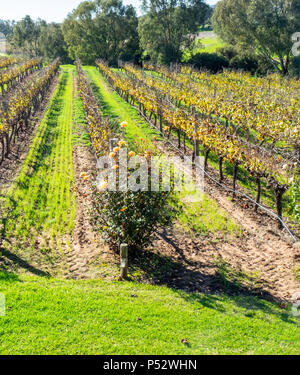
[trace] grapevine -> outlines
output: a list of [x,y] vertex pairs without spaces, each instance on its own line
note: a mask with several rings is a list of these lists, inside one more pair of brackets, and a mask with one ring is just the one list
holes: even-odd
[[[253,145],[245,144],[231,132],[224,132],[224,129],[210,119],[202,117],[175,106],[167,100],[157,95],[157,93],[147,86],[142,84],[138,81],[122,75],[109,69],[107,65],[102,61],[98,61],[97,64],[102,73],[106,76],[109,81],[126,100],[132,103],[138,103],[144,114],[150,113],[150,120],[154,115],[154,123],[160,122],[160,129],[162,132],[162,121],[167,125],[167,131],[177,130],[180,140],[180,132],[190,139],[194,140],[196,145],[199,141],[207,152],[212,151],[219,156],[220,162],[220,182],[223,178],[222,165],[225,160],[237,167],[243,167],[252,176],[257,180],[259,190],[262,177],[266,179],[268,186],[273,188],[275,192],[278,212],[279,217],[282,218],[282,195],[290,188],[295,170],[294,165],[286,165],[283,159],[280,155],[270,154],[263,153]],[[260,194],[257,195],[257,204],[260,199]]]
[[28,81],[24,87],[18,87],[6,100],[2,102],[2,106],[0,108],[0,137],[1,147],[0,164],[2,163],[5,157],[7,157],[10,152],[10,147],[11,143],[17,136],[20,130],[28,127],[31,114],[36,112],[40,104],[43,100],[51,83],[52,79],[55,75],[60,65],[59,59],[56,59],[47,67],[42,70],[39,74]]

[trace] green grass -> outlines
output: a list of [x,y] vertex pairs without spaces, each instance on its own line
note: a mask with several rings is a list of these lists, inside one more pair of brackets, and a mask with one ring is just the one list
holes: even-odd
[[205,236],[209,233],[216,235],[223,233],[225,237],[230,234],[234,236],[242,233],[242,231],[238,224],[231,220],[229,215],[225,210],[220,208],[215,201],[211,200],[208,196],[199,192],[193,192],[193,194],[184,191],[180,193],[180,198],[183,203],[187,199],[193,198],[191,202],[188,199],[179,217],[179,220],[186,230],[192,233],[197,233]]
[[[75,196],[73,192],[74,180],[72,158],[72,123],[73,101],[73,75],[74,67],[64,66],[60,78],[59,83],[54,93],[47,111],[38,129],[20,174],[12,188],[7,195],[4,211],[2,236],[10,242],[12,238],[16,249],[22,243],[31,241],[33,249],[37,239],[45,235],[44,252],[47,253],[52,245],[56,246],[55,241],[58,236],[71,232],[74,226],[75,210]],[[50,236],[50,245],[48,240]]]
[[[148,149],[155,150],[157,146],[154,144],[153,137],[157,136],[157,142],[161,142],[162,138],[159,132],[154,129],[139,115],[138,111],[125,101],[115,92],[108,90],[106,81],[102,75],[93,67],[85,67],[84,70],[86,74],[91,81],[91,85],[100,103],[104,115],[117,120],[118,122],[127,121],[128,125],[124,133],[124,137],[128,143],[130,149],[137,151],[139,149],[140,137],[144,140]],[[180,218],[180,221],[188,231],[191,229],[197,233],[207,234],[209,232],[213,234],[221,233],[235,235],[240,233],[240,229],[238,225],[231,220],[228,214],[223,210],[219,209],[218,205],[206,195],[203,195],[196,204],[184,203],[184,210]],[[183,203],[186,194],[182,193],[180,197]]]
[[203,37],[205,38],[201,38],[201,43],[203,47],[201,47],[195,51],[196,53],[199,52],[205,52],[212,53],[216,52],[217,49],[225,46],[225,43],[217,37]]
[[141,117],[138,112],[127,103],[115,92],[109,91],[105,80],[94,67],[84,67],[84,71],[91,82],[92,87],[101,105],[101,109],[104,116],[109,116],[110,120],[117,122],[116,126],[124,121],[128,122],[128,126],[124,132],[124,136],[131,150],[138,151],[138,147],[139,139],[142,137],[147,148],[153,149],[152,139],[155,135],[159,139],[161,139],[159,132],[151,128]]
[[[199,53],[216,53],[217,50],[222,47],[226,46],[226,43],[222,41],[219,37],[212,32],[210,32],[204,31],[199,33],[200,37],[200,39],[198,39],[194,48],[192,51],[188,50],[185,50],[183,54],[182,61],[184,62],[188,62],[192,55]],[[203,36],[200,35],[203,34]]]
[[[188,294],[163,287],[157,287],[127,282],[123,283],[96,281],[61,281],[53,279],[32,277],[22,277],[0,274],[0,291],[6,293],[6,316],[0,318],[0,354],[162,354],[300,354],[300,331],[295,319],[287,311],[280,309],[277,305],[252,297],[235,297],[193,294]],[[187,339],[188,345],[181,344],[181,339]]]

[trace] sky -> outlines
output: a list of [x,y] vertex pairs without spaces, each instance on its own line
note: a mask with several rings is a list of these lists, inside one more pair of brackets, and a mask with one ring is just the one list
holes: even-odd
[[[36,0],[0,0],[0,19],[7,20],[15,20],[17,21],[23,18],[27,15],[30,15],[34,19],[40,18],[45,20],[48,22],[62,22],[70,12],[78,6],[83,0],[52,0],[48,1]],[[141,1],[139,0],[122,0],[126,5],[131,4],[138,8],[139,8]],[[216,4],[218,0],[205,0],[208,4],[212,5]]]

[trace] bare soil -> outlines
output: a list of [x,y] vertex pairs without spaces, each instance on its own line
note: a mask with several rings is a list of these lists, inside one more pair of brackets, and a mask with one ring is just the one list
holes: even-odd
[[[76,210],[75,227],[73,235],[69,236],[70,250],[67,256],[65,275],[67,278],[78,279],[85,279],[100,278],[108,276],[112,280],[116,277],[118,270],[117,256],[104,244],[99,234],[95,232],[94,228],[90,220],[90,209],[92,205],[90,191],[91,193],[91,185],[96,177],[96,167],[97,159],[90,147],[78,143],[73,146],[73,158],[76,200]],[[85,131],[84,127],[74,123],[73,132],[79,136]],[[90,181],[85,181],[81,176],[83,172],[90,177]],[[74,77],[74,99],[77,91],[77,83]],[[110,272],[105,272],[108,267]]]

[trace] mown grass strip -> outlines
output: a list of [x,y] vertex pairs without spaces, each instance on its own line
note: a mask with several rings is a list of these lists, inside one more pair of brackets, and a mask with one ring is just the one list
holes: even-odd
[[[300,354],[300,335],[297,320],[290,312],[281,309],[275,304],[252,297],[234,297],[219,295],[190,294],[161,287],[126,282],[122,283],[97,281],[61,281],[47,278],[27,277],[19,278],[13,275],[0,274],[0,291],[5,293],[7,306],[6,316],[0,318],[0,354],[93,354],[112,355],[149,354],[158,355],[176,354],[180,355],[199,354]],[[187,339],[188,345],[181,343],[182,339]]]
[[33,244],[36,237],[44,234],[53,238],[71,231],[74,226],[75,208],[74,191],[74,176],[72,158],[72,124],[73,102],[73,74],[74,68],[63,67],[59,82],[51,100],[49,107],[39,127],[21,172],[7,198],[5,209],[6,214],[3,220],[4,225],[3,233],[5,238],[13,237],[18,240],[26,241],[31,240]]
[[104,116],[109,116],[110,119],[115,119],[119,124],[123,121],[127,121],[129,126],[123,131],[127,141],[131,149],[136,151],[138,150],[137,145],[139,139],[143,139],[149,149],[154,147],[152,141],[154,136],[161,140],[160,133],[148,125],[147,122],[142,119],[138,112],[115,93],[108,90],[106,81],[94,67],[84,67],[84,71],[91,81],[92,88],[101,104],[101,109]]

